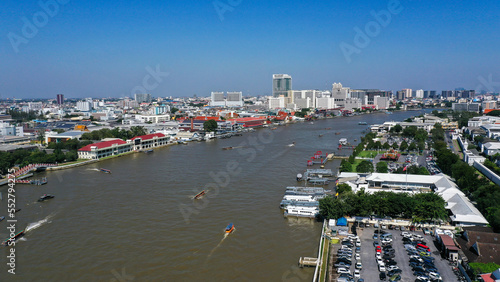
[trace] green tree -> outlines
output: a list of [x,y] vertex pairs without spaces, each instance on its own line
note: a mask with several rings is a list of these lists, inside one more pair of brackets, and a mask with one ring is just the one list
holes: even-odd
[[408,147],[408,144],[404,139],[401,143],[399,148],[401,152],[406,151],[407,151]]
[[352,189],[350,185],[343,183],[342,184],[338,184],[336,190],[336,191],[339,195],[339,196],[343,194],[348,192],[352,192]]
[[340,168],[339,167],[340,172],[352,172],[352,164],[344,159],[345,160],[342,160]]
[[174,107],[173,108],[172,107],[170,111],[174,116],[175,114],[175,113],[179,111],[179,109]]
[[399,134],[403,129],[401,125],[400,124],[396,124],[395,126],[391,128],[390,132],[398,133]]
[[339,199],[333,198],[331,195],[319,200],[320,214],[321,216],[326,219],[337,219],[344,216],[346,214],[345,211],[345,206]]
[[415,151],[417,150],[417,146],[416,146],[415,142],[411,142],[408,148],[409,151]]
[[387,162],[381,161],[376,164],[376,171],[379,173],[387,173],[388,171],[388,166]]
[[218,126],[216,121],[214,120],[207,120],[209,121],[205,121],[203,125],[205,131],[208,132],[214,132],[216,130]]
[[361,163],[360,162],[356,168],[356,171],[362,173],[369,173],[374,171],[373,165],[372,162],[371,162],[367,160],[362,160]]
[[415,126],[407,126],[407,127],[403,129],[402,136],[404,137],[411,138],[415,136],[417,132],[418,128]]

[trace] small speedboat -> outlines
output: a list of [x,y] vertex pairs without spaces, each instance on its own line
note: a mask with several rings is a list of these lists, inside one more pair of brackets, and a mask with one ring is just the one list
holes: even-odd
[[197,199],[199,199],[204,196],[206,192],[204,191],[206,190],[204,190],[200,192],[195,196],[192,198],[196,200]]
[[43,202],[43,201],[51,199],[55,197],[54,195],[49,194],[45,194],[39,198],[38,201],[39,202]]
[[144,151],[146,154],[153,153],[154,151],[154,149],[151,149]]
[[19,238],[23,236],[25,231],[23,230],[19,232],[13,236],[7,239],[2,242],[2,245],[9,245],[9,243],[15,241]]
[[1,216],[0,218],[0,222],[4,220],[5,218],[5,216]]
[[225,147],[221,149],[225,150],[230,150],[234,148],[232,147]]
[[233,223],[229,223],[226,228],[225,231],[225,233],[230,233],[234,231],[234,227]]
[[102,172],[107,173],[109,173],[110,175],[111,171],[110,170],[102,168],[98,169]]
[[16,213],[20,211],[21,211],[20,207],[19,209],[16,209],[14,213]]
[[320,134],[319,137],[323,137],[323,134]]

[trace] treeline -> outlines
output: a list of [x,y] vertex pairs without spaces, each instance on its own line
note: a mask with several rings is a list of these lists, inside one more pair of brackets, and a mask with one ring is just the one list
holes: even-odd
[[129,130],[121,129],[117,127],[110,129],[106,128],[89,132],[83,134],[81,140],[92,140],[96,141],[101,140],[107,138],[119,138],[123,140],[130,139],[136,136],[140,136],[148,134],[147,130],[141,126],[132,126]]
[[435,220],[443,220],[447,218],[447,212],[445,208],[445,202],[439,195],[432,193],[422,193],[411,195],[406,193],[378,192],[371,194],[366,193],[362,190],[355,194],[349,191],[341,191],[344,190],[350,190],[350,188],[344,188],[340,186],[348,184],[341,184],[338,189],[339,197],[328,196],[320,200],[320,214],[323,218],[330,219],[337,219],[343,216],[368,216],[375,215],[379,217],[383,217],[387,216],[400,218],[411,219],[415,222],[421,222]]
[[444,132],[438,123],[432,131],[434,143],[435,154],[437,158],[436,163],[444,173],[453,177],[459,188],[466,194],[468,198],[477,203],[477,207],[489,222],[496,232],[500,232],[500,186],[494,184],[476,170],[475,168],[460,160],[458,156],[448,149],[445,141],[444,143]]
[[16,109],[10,109],[6,111],[7,116],[8,115],[11,115],[13,120],[14,119],[17,122],[23,122],[30,121],[36,119],[42,119],[44,118],[43,115],[39,115],[37,112],[33,111],[24,112]]
[[9,169],[16,166],[23,167],[30,164],[39,163],[59,163],[71,161],[77,160],[78,156],[76,151],[72,151],[64,153],[60,150],[56,150],[51,154],[47,154],[46,151],[38,151],[40,150],[31,151],[19,149],[12,152],[0,152],[0,172],[2,175],[6,175]]

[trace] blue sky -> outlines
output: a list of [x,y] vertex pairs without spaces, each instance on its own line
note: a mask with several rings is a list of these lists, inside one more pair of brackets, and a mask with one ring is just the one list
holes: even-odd
[[[270,95],[273,73],[286,73],[293,76],[293,89],[330,89],[332,83],[337,82],[352,88],[375,88],[393,90],[405,88],[435,90],[454,89],[458,87],[477,89],[480,77],[492,76],[494,81],[500,81],[500,56],[499,52],[500,2],[492,0],[480,1],[395,1],[293,1],[208,0],[204,1],[128,1],[124,3],[110,3],[111,1],[42,0],[54,13],[48,15],[38,1],[6,1],[0,2],[0,63],[0,98],[54,98],[58,92],[70,97],[120,97],[131,96],[134,89],[147,89],[154,97],[177,96],[209,96],[210,91],[243,91],[244,95]],[[388,4],[401,5],[398,14],[391,14],[391,19],[377,30],[372,29],[369,44],[355,45],[356,28],[377,27],[372,12],[389,11]],[[340,48],[341,44],[352,46],[357,52],[350,55],[348,60]],[[153,78],[147,68],[160,70],[161,74]],[[28,25],[33,25],[39,32],[29,34]],[[213,3],[222,8],[230,8],[224,12],[217,11]]]

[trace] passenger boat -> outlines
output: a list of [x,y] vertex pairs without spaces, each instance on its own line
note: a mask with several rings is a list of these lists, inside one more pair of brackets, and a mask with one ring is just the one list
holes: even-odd
[[111,171],[110,170],[103,168],[98,169],[102,172],[107,173],[109,173],[110,175]]
[[38,201],[38,202],[42,202],[46,200],[54,198],[56,196],[49,194],[45,194],[39,198]]
[[2,246],[3,245],[7,246],[9,242],[15,241],[16,240],[23,236],[25,231],[23,230],[19,232],[18,233],[2,242]]
[[225,233],[230,233],[234,231],[234,227],[233,223],[229,223],[225,229]]
[[198,193],[198,194],[193,197],[193,199],[199,199],[204,196],[206,192],[205,191],[205,190],[202,191]]

